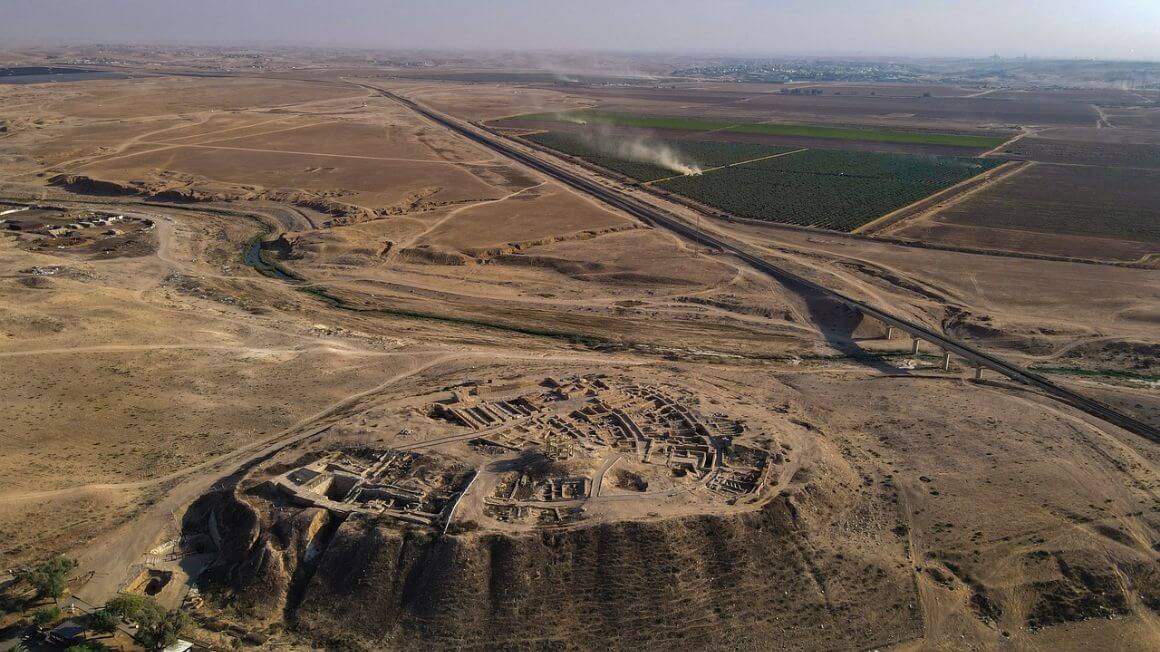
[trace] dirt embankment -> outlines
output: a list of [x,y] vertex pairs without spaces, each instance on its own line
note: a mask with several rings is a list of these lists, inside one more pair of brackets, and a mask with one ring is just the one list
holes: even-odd
[[208,589],[251,623],[283,621],[306,639],[358,649],[462,649],[523,647],[573,649],[658,647],[676,642],[697,648],[799,646],[821,649],[867,648],[917,636],[921,629],[911,579],[904,565],[885,562],[877,553],[840,542],[819,543],[810,533],[825,523],[843,499],[838,489],[811,485],[800,493],[778,496],[759,511],[737,516],[703,516],[660,521],[603,523],[575,529],[538,531],[515,535],[469,533],[442,537],[429,530],[404,530],[388,521],[356,515],[342,521],[310,509],[270,506],[255,495],[223,493],[211,498],[220,530],[236,533],[224,542],[227,564],[220,567]]
[[67,174],[58,174],[48,179],[49,184],[63,188],[71,192],[79,194],[114,196],[143,196],[153,199],[168,201],[207,201],[218,198],[213,196],[187,188],[172,188],[154,187],[146,184],[124,183],[97,179],[83,175]]
[[300,208],[310,209],[333,218],[329,225],[361,222],[377,218],[381,216],[380,212],[363,207],[344,203],[323,195],[299,192],[280,192],[266,192],[251,196],[241,197],[243,199],[259,199],[276,202],[291,204]]
[[1043,325],[1032,322],[998,318],[987,314],[979,314],[954,306],[947,306],[942,324],[944,331],[951,336],[988,347],[1037,356],[1046,356],[1053,352],[1064,342],[1092,336],[1095,332],[1074,328],[1063,324]]
[[1113,340],[1094,342],[1080,345],[1070,349],[1059,356],[1060,361],[1082,368],[1094,368],[1117,369],[1145,374],[1160,374],[1160,344],[1136,341]]
[[294,191],[273,191],[252,187],[242,189],[221,187],[207,188],[182,184],[156,183],[137,181],[127,183],[105,180],[78,174],[58,174],[48,179],[49,184],[65,189],[72,193],[89,195],[142,197],[160,201],[183,202],[234,201],[262,200],[286,203],[313,210],[333,218],[335,223],[353,223],[381,217],[384,212],[344,203],[325,196]]
[[421,264],[460,265],[488,263],[521,267],[533,267],[550,268],[565,274],[599,273],[609,271],[608,266],[588,261],[573,261],[550,256],[531,255],[526,252],[534,248],[564,242],[589,240],[599,236],[635,230],[643,228],[635,224],[623,224],[604,228],[587,230],[542,238],[511,242],[483,247],[466,247],[453,250],[428,244],[400,249],[400,255],[405,261]]

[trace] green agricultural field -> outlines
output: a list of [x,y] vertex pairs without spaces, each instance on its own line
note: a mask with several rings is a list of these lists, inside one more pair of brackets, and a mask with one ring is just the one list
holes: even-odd
[[549,132],[527,136],[528,140],[561,152],[582,158],[602,167],[645,182],[671,177],[680,172],[655,164],[633,159],[633,151],[645,149],[655,150],[665,148],[679,161],[701,169],[705,169],[770,156],[792,150],[785,148],[757,144],[685,140],[681,139],[653,140],[640,143],[641,147],[631,147],[622,140],[609,139],[605,141],[586,139],[570,133]]
[[604,168],[642,181],[651,181],[674,175],[673,171],[657,165],[612,156],[600,150],[585,140],[569,134],[553,132],[529,135],[525,139],[563,153],[579,157]]
[[691,131],[718,131],[775,136],[784,136],[891,143],[953,146],[984,149],[991,149],[1005,142],[1007,138],[987,136],[855,128],[762,123],[683,117],[577,111],[565,115],[549,113],[523,115],[512,120],[565,121],[574,122],[578,120],[620,126]]
[[675,178],[659,182],[657,186],[742,217],[844,231],[850,231],[885,214],[914,202],[942,189],[999,165],[999,160],[812,150],[712,171],[704,175]]

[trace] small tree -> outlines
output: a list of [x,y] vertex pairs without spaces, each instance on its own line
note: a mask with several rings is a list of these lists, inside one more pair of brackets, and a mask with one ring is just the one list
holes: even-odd
[[61,612],[59,608],[54,606],[38,608],[33,614],[32,618],[34,623],[40,627],[45,627],[51,624],[60,618]]
[[36,589],[37,598],[46,598],[59,599],[66,592],[68,575],[77,565],[77,561],[62,557],[58,557],[42,563],[31,569],[27,569],[18,573],[18,578],[30,584]]
[[112,613],[104,608],[93,612],[89,616],[88,625],[91,630],[98,633],[107,635],[115,633],[118,627],[117,617]]
[[163,648],[175,643],[180,633],[188,624],[186,615],[178,610],[167,611],[153,600],[146,600],[136,616],[138,627],[137,637],[143,645],[151,649]]
[[146,603],[146,598],[140,595],[124,593],[120,593],[105,604],[104,610],[117,617],[129,620],[134,620]]

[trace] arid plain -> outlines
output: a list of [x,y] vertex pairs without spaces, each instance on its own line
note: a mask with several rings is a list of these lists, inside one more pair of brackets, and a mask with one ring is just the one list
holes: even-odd
[[[644,79],[589,83],[428,75],[332,61],[310,67],[297,60],[264,72],[206,75],[181,63],[125,69],[129,77],[0,86],[0,213],[0,351],[2,568],[19,568],[62,553],[79,560],[71,592],[99,605],[151,569],[171,573],[157,600],[190,610],[199,644],[294,649],[327,642],[361,649],[670,647],[856,649],[1154,649],[1160,641],[1160,442],[998,374],[909,338],[823,292],[765,274],[738,256],[650,223],[415,112],[410,100],[731,243],[800,277],[1030,370],[1154,429],[1160,427],[1160,274],[1154,175],[1160,174],[1157,92],[989,90],[948,85],[821,84],[821,94],[787,94],[783,85]],[[998,147],[726,131],[725,142],[774,148],[987,160],[997,165],[847,233],[753,220],[528,141],[573,111],[993,138]],[[614,137],[713,141],[720,130],[609,125]]]

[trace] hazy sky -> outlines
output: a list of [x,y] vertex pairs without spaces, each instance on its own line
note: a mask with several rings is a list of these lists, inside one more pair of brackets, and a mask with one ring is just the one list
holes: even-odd
[[1081,57],[1160,60],[1160,0],[551,0],[531,1],[443,0],[0,0],[0,45],[110,42],[251,45],[294,44],[385,48],[670,51],[685,50],[780,54],[904,55]]

